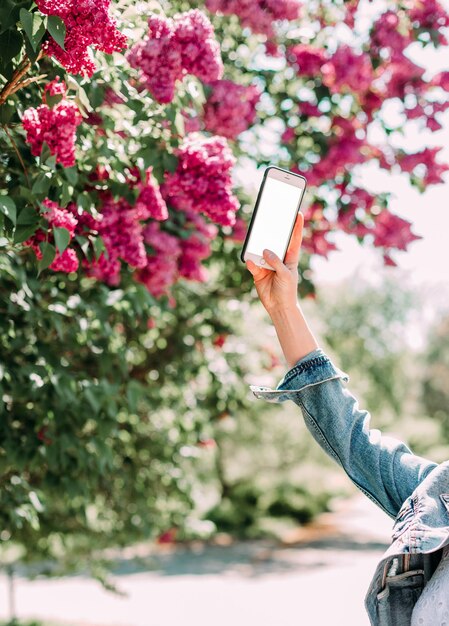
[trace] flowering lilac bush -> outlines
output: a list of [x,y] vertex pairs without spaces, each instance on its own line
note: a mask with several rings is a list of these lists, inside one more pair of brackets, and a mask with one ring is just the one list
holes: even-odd
[[64,48],[52,37],[48,38],[43,45],[44,52],[58,60],[68,72],[75,74],[84,74],[91,76],[95,70],[95,65],[89,53],[91,46],[106,53],[110,54],[115,51],[122,51],[127,45],[126,37],[116,28],[116,20],[109,15],[110,0],[51,0],[35,0],[39,11],[45,15],[59,17],[65,28]]
[[162,187],[162,195],[175,208],[187,211],[193,211],[205,214],[218,224],[231,227],[235,222],[235,214],[239,207],[238,201],[232,192],[231,169],[235,163],[235,159],[224,138],[216,137],[209,139],[204,139],[197,135],[191,133],[177,151],[178,160],[177,170],[167,176]]
[[255,85],[245,86],[237,84],[229,80],[221,80],[210,83],[211,93],[206,102],[204,108],[204,124],[206,129],[211,132],[232,139],[236,139],[240,133],[246,130],[254,123],[256,116],[256,105],[260,98],[260,92]]
[[296,20],[300,15],[301,3],[297,0],[207,0],[206,5],[209,10],[213,12],[220,12],[226,14],[236,14],[239,18],[242,25],[250,27],[253,32],[258,33],[262,33],[270,36],[274,36],[273,22],[280,20]]
[[[44,103],[36,108],[30,107],[24,113],[22,120],[24,129],[27,133],[26,140],[30,145],[33,156],[40,156],[44,142],[48,145],[51,154],[56,156],[56,161],[65,167],[75,166],[75,150],[76,130],[82,121],[82,117],[76,104],[71,101],[64,99],[67,91],[65,84],[59,81],[59,76],[46,86],[44,93]],[[52,96],[61,96],[61,100],[51,108],[46,103],[46,93]]]
[[174,98],[176,81],[180,80],[186,73],[193,74],[205,82],[216,80],[222,76],[223,68],[219,46],[214,36],[213,27],[205,14],[198,10],[194,9],[172,19],[154,15],[148,19],[148,34],[144,40],[135,44],[128,53],[127,57],[131,66],[139,70],[139,81],[148,89],[155,99],[162,103],[171,102]]
[[[238,258],[254,200],[236,183],[235,171],[240,165],[273,163],[306,175],[309,186],[301,270],[308,270],[311,256],[335,251],[334,233],[343,231],[364,244],[377,247],[387,266],[417,238],[410,222],[391,213],[389,193],[375,194],[360,185],[358,174],[367,162],[401,174],[420,190],[443,181],[448,169],[439,147],[426,143],[448,107],[449,72],[431,73],[410,58],[409,48],[447,46],[448,14],[436,0],[387,1],[367,20],[363,2],[322,0],[308,4],[290,0],[205,1],[189,11],[181,0],[151,4],[143,12],[141,3],[80,0],[0,2],[0,139],[2,143],[0,203],[0,342],[10,362],[0,370],[3,406],[0,410],[0,519],[7,535],[46,557],[58,553],[59,533],[70,535],[74,552],[155,536],[174,537],[194,507],[188,490],[197,475],[189,464],[207,449],[214,449],[215,423],[239,414],[257,417],[248,399],[242,354],[231,345],[236,323],[227,302],[244,306],[251,297],[251,279]],[[421,147],[413,152],[397,141],[400,131],[414,126],[426,130]],[[310,272],[303,271],[300,293],[314,295]],[[402,121],[388,119],[389,104],[394,104]],[[270,356],[268,368],[280,365]]]

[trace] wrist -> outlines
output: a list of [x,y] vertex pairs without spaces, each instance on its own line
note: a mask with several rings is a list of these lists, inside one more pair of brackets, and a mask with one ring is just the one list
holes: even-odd
[[292,302],[290,305],[276,306],[268,310],[268,313],[273,323],[276,323],[276,321],[283,321],[289,319],[295,318],[302,313],[300,306],[298,302]]
[[295,306],[289,307],[277,307],[271,310],[270,315],[288,365],[291,367],[300,359],[319,347],[317,342],[307,323],[302,311],[298,302]]

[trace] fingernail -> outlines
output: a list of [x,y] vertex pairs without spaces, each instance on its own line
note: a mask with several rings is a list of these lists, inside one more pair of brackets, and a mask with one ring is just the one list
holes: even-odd
[[268,256],[272,257],[273,256],[273,252],[272,251],[268,249],[264,249],[264,253]]

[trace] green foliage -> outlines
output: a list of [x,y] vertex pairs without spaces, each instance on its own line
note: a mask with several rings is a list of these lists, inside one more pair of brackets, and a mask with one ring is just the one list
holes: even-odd
[[299,485],[276,482],[269,490],[263,490],[255,485],[253,478],[247,482],[239,482],[232,485],[225,496],[221,499],[217,505],[207,512],[207,518],[215,523],[218,531],[227,532],[243,538],[251,538],[260,537],[272,533],[266,530],[264,523],[267,518],[284,520],[303,525],[309,522],[320,513],[327,511],[331,493],[324,491],[311,491]]
[[449,318],[446,313],[442,320],[436,323],[429,334],[427,349],[423,355],[424,371],[421,393],[421,400],[425,413],[441,423],[442,431],[446,443],[449,443],[449,391],[448,387],[449,373]]
[[407,394],[407,362],[410,358],[410,349],[407,344],[405,334],[406,326],[418,304],[417,296],[411,291],[400,286],[396,280],[385,280],[381,286],[370,286],[355,277],[350,282],[332,289],[321,289],[317,300],[319,317],[324,327],[322,335],[325,342],[337,356],[341,369],[355,373],[351,378],[351,385],[357,393],[361,395],[368,409],[376,414],[386,410],[397,416],[401,414]]
[[[81,275],[64,275],[47,271],[57,252],[67,249],[68,230],[53,228],[54,241],[41,241],[42,258],[37,264],[32,252],[22,245],[44,222],[42,201],[47,197],[65,208],[70,202],[95,216],[106,186],[113,196],[134,203],[137,195],[126,180],[130,167],[151,168],[158,182],[177,167],[176,149],[186,133],[181,110],[200,111],[209,90],[190,74],[177,87],[175,100],[165,107],[137,88],[136,75],[125,64],[123,55],[95,56],[99,69],[90,80],[64,74],[59,65],[39,53],[49,33],[63,49],[65,32],[60,18],[40,15],[32,1],[1,0],[0,7],[0,73],[3,88],[17,69],[28,65],[30,82],[7,99],[0,111],[0,563],[38,561],[47,574],[84,568],[108,586],[103,549],[154,538],[174,527],[181,536],[195,535],[198,520],[214,522],[208,526],[257,537],[262,531],[262,518],[273,516],[304,523],[327,506],[329,497],[322,458],[306,481],[303,460],[314,454],[299,425],[298,407],[293,407],[282,427],[279,411],[250,397],[247,374],[261,369],[268,356],[259,345],[267,326],[254,333],[253,280],[239,259],[241,245],[227,238],[231,230],[224,227],[212,244],[213,255],[203,263],[210,275],[204,284],[184,281],[173,288],[174,308],[165,296],[157,300],[124,269],[121,285],[112,288]],[[258,109],[258,127],[233,145],[235,156],[253,159],[259,167],[275,161],[280,167],[307,167],[328,149],[324,129],[298,118],[290,105],[303,85],[289,67],[260,66],[264,39],[241,28],[237,19],[211,15],[225,62],[225,77],[245,85],[255,83],[265,90],[265,101]],[[321,308],[329,326],[325,339],[340,357],[340,366],[367,372],[370,385],[365,396],[373,410],[382,402],[399,412],[403,399],[400,358],[394,343],[406,303],[400,294],[358,293]],[[68,98],[76,103],[85,118],[78,131],[77,166],[63,169],[45,143],[38,158],[31,154],[21,122],[24,111],[42,103],[42,86],[59,75],[68,85]],[[304,122],[303,133],[290,148],[268,145],[258,136],[276,118],[280,129]],[[144,31],[147,13],[139,13],[135,2],[121,1],[122,21],[137,41]],[[97,257],[105,250],[101,238],[77,235],[74,243],[82,261]],[[327,104],[331,115],[346,115],[345,106],[320,84],[306,88]],[[172,211],[162,228],[182,239],[187,238],[182,211]],[[313,292],[307,255],[302,255],[300,295]],[[205,4],[182,1],[161,3],[170,15]],[[237,188],[242,217],[248,221],[253,199]],[[120,94],[124,104],[102,107],[107,87]],[[91,185],[97,166],[108,167],[108,185]],[[48,107],[56,106],[59,96],[47,96]],[[214,343],[220,335],[228,338],[222,349]],[[324,203],[335,213],[331,193]],[[208,439],[217,445],[212,451],[203,445]],[[148,8],[160,10],[159,2],[150,2]],[[199,506],[208,491],[208,506]],[[242,329],[245,317],[251,326]]]

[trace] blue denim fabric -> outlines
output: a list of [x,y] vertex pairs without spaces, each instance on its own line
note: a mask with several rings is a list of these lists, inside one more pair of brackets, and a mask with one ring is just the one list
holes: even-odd
[[[283,402],[289,399],[300,407],[307,427],[317,442],[344,470],[357,487],[391,517],[395,519],[392,535],[392,543],[379,562],[365,599],[365,604],[372,626],[396,626],[409,623],[414,603],[437,565],[443,547],[449,544],[449,462],[438,464],[414,454],[403,441],[383,434],[377,429],[370,429],[370,413],[360,408],[356,399],[343,384],[349,381],[348,375],[336,367],[320,348],[300,359],[284,376],[275,388],[249,385],[254,395],[269,402]],[[397,622],[400,613],[405,621]],[[423,574],[412,574],[417,570],[422,570]],[[396,563],[394,573],[391,565]],[[410,554],[414,560],[410,565]]]

